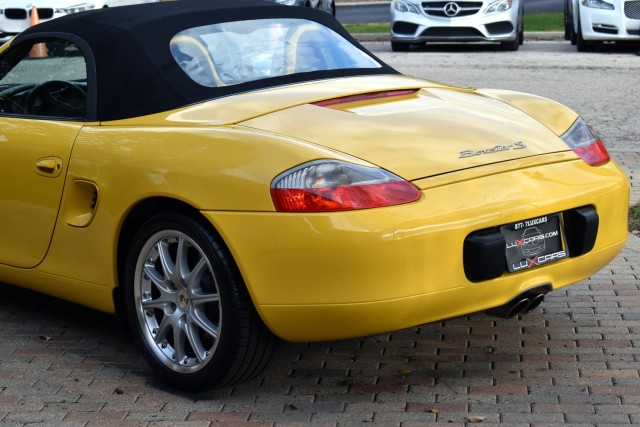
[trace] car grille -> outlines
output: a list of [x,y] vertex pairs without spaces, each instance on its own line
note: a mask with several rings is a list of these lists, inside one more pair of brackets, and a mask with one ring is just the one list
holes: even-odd
[[474,28],[468,27],[431,27],[422,32],[422,36],[429,37],[452,38],[470,38],[477,39],[484,38],[483,34]]
[[627,30],[627,32],[629,35],[636,36],[640,36],[640,30]]
[[627,18],[634,19],[640,19],[640,1],[629,1],[624,4],[624,9],[625,15]]
[[427,15],[433,16],[454,18],[452,17],[468,16],[476,14],[481,8],[484,2],[472,2],[438,1],[427,1],[422,3],[422,8]]
[[[8,8],[4,10],[4,14],[6,18],[12,20],[26,20],[30,14],[30,10],[28,13],[27,9],[17,8]],[[41,19],[51,19],[54,12],[52,8],[38,8],[38,17]]]

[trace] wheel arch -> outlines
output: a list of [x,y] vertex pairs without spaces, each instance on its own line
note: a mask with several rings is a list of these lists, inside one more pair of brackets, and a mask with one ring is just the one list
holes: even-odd
[[126,320],[126,311],[124,307],[124,288],[127,253],[137,231],[141,226],[149,217],[159,213],[169,212],[174,213],[184,214],[199,220],[214,233],[219,236],[219,234],[213,225],[202,216],[199,210],[185,202],[175,199],[164,197],[155,197],[139,201],[128,213],[121,226],[116,247],[116,258],[117,286],[114,287],[113,294],[113,298],[117,316],[122,320]]
[[[195,207],[185,202],[176,199],[163,197],[153,197],[139,202],[130,210],[123,222],[118,236],[116,257],[118,282],[113,295],[116,313],[124,328],[132,334],[135,339],[139,339],[134,329],[135,318],[131,311],[131,307],[126,305],[125,298],[131,298],[130,290],[125,285],[126,278],[130,273],[127,266],[128,251],[130,246],[136,244],[138,230],[147,227],[146,221],[155,215],[167,214],[182,215],[198,222],[197,227],[217,240],[217,253],[224,254],[226,267],[237,280],[231,280],[237,285],[231,288],[234,302],[229,313],[239,313],[229,325],[234,325],[236,332],[242,332],[231,336],[241,336],[229,342],[236,342],[235,346],[226,346],[221,360],[229,367],[218,372],[209,370],[209,374],[217,372],[214,376],[182,377],[175,373],[159,372],[164,379],[175,386],[190,391],[197,391],[213,387],[229,385],[255,377],[266,367],[273,353],[277,340],[264,323],[258,313],[231,252],[215,226]],[[149,362],[156,371],[159,364]],[[165,222],[168,215],[163,215]]]

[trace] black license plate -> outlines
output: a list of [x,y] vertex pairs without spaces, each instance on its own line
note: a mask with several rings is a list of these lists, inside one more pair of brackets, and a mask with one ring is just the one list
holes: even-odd
[[506,246],[505,251],[508,270],[512,272],[524,270],[547,264],[568,257],[569,255],[565,240],[560,214],[552,214],[509,224],[500,227],[500,231],[506,240]]

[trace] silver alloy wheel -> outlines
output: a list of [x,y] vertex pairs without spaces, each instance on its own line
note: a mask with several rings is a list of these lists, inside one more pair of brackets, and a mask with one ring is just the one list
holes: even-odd
[[222,312],[218,284],[210,263],[203,250],[195,241],[185,234],[175,230],[162,230],[151,236],[141,250],[137,260],[134,281],[134,295],[136,311],[142,337],[146,345],[159,361],[174,372],[181,373],[194,373],[205,367],[215,353],[222,325]]

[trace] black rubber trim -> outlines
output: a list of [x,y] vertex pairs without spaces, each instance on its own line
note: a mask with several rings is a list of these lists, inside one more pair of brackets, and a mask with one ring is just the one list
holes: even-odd
[[586,206],[563,212],[564,228],[568,248],[570,257],[576,257],[587,253],[591,251],[595,244],[599,227],[599,216],[593,206]]
[[496,228],[492,228],[473,232],[465,239],[463,251],[463,261],[466,278],[472,282],[478,282],[495,278],[500,277],[505,270],[505,250],[506,242],[502,234]]

